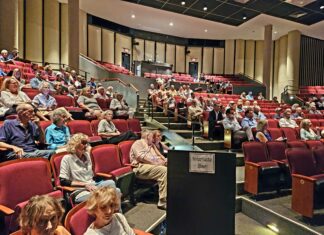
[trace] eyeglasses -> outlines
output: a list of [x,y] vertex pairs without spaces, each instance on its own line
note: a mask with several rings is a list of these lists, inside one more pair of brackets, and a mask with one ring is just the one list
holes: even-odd
[[88,140],[82,140],[81,143],[83,145],[88,145]]

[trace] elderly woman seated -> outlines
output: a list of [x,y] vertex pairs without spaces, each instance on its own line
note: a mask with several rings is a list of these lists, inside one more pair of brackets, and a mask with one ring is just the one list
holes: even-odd
[[91,93],[91,89],[90,87],[86,87],[82,89],[82,92],[77,101],[78,105],[83,109],[87,111],[86,114],[87,117],[95,116],[98,118],[100,118],[102,113],[102,110],[99,105],[97,101],[93,96]]
[[50,87],[49,82],[43,82],[39,85],[39,89],[40,93],[34,97],[33,101],[32,102],[34,106],[35,107],[44,115],[48,115],[50,110],[51,111],[54,110],[57,106],[57,104],[56,99],[52,96],[50,94]]
[[111,186],[116,188],[115,182],[112,180],[103,180],[99,181],[95,179],[92,167],[92,162],[90,156],[90,149],[88,143],[88,136],[79,133],[72,136],[68,142],[67,147],[67,151],[69,154],[64,156],[61,162],[59,178],[62,186],[85,187],[80,190],[76,190],[73,194],[74,201],[78,203],[82,202],[88,199],[90,192],[102,186]]
[[99,86],[97,89],[97,92],[94,96],[94,98],[99,99],[101,99],[106,100],[110,98],[106,95],[106,94],[105,90],[103,86]]
[[132,118],[134,114],[134,113],[129,107],[125,100],[124,101],[123,96],[122,94],[118,94],[117,93],[116,98],[112,99],[111,103],[110,104],[110,109],[114,111],[116,116],[124,116],[129,115],[130,118]]
[[300,124],[300,136],[302,140],[317,140],[321,139],[320,127],[316,127],[316,132],[311,128],[312,126],[312,124],[310,120],[308,119],[303,119]]
[[35,196],[29,199],[28,203],[23,207],[19,217],[19,222],[21,230],[14,234],[19,235],[21,234],[26,235],[32,235],[30,234],[39,235],[43,234],[52,235],[67,235],[71,234],[60,224],[64,214],[64,210],[62,207],[60,202],[55,198],[45,195],[41,196]]
[[137,135],[131,131],[123,132],[125,133],[120,133],[118,129],[117,129],[112,121],[113,116],[113,112],[110,110],[108,110],[104,112],[102,116],[104,118],[99,122],[98,129],[98,135],[102,137],[103,138],[105,143],[112,144],[117,144],[122,141],[129,140],[134,140],[139,139]]
[[107,187],[102,187],[92,192],[86,204],[87,209],[89,214],[95,217],[94,223],[91,223],[84,235],[116,234],[125,235],[136,235],[132,229],[129,225],[124,215],[118,212],[120,205],[120,196],[115,188]]

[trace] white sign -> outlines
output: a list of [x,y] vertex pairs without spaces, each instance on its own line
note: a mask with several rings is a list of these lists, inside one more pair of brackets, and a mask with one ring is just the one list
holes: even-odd
[[215,154],[208,153],[204,153],[190,152],[189,157],[189,172],[202,173],[214,174],[215,172]]

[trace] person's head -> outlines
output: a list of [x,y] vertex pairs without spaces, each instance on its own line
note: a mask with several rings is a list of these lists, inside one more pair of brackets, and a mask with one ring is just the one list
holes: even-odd
[[2,50],[1,51],[1,55],[5,58],[7,58],[8,54],[8,51],[4,49]]
[[234,101],[230,101],[229,103],[229,107],[233,107],[235,103]]
[[158,143],[161,142],[162,138],[162,135],[160,131],[159,130],[155,130],[154,132],[153,130],[153,141],[154,143]]
[[231,119],[232,121],[234,118],[235,113],[234,109],[230,108],[226,110],[226,114],[227,118]]
[[302,128],[308,130],[309,130],[309,129],[312,125],[311,121],[308,119],[303,119],[300,124],[300,128]]
[[13,77],[9,77],[7,78],[3,81],[3,83],[1,89],[2,91],[6,91],[6,90],[11,92],[12,93],[16,94],[18,91],[19,87],[19,83],[17,79]]
[[316,111],[316,107],[315,104],[311,104],[313,105],[310,105],[310,109],[313,111]]
[[175,89],[174,85],[171,85],[170,89],[172,90],[170,91],[174,91]]
[[253,109],[254,112],[258,114],[260,111],[260,107],[258,106],[254,106]]
[[91,88],[89,87],[84,87],[82,90],[81,95],[88,97],[91,97],[92,96],[91,92]]
[[97,92],[102,95],[106,94],[105,93],[105,90],[103,86],[101,86],[97,88]]
[[19,224],[21,228],[23,234],[30,234],[49,235],[53,235],[61,220],[64,214],[64,210],[61,205],[59,201],[55,198],[47,195],[43,195],[39,196],[38,195],[29,199],[28,203],[24,206],[20,214],[19,219]]
[[72,77],[76,77],[77,75],[76,71],[75,70],[71,70],[71,75]]
[[262,93],[263,92],[259,92],[258,94],[261,98],[263,96]]
[[254,101],[253,104],[253,106],[258,106],[258,102],[256,101]]
[[63,92],[63,88],[61,82],[55,82],[54,84],[54,88],[57,93],[59,93]]
[[279,114],[281,113],[281,108],[276,108],[275,111],[278,115]]
[[[123,99],[123,95],[119,93],[116,95],[117,100],[121,101]],[[161,93],[161,95],[162,95],[162,94]]]
[[247,95],[245,94],[247,93],[243,92],[242,91],[241,96],[245,97]]
[[299,106],[299,105],[300,104],[297,103],[293,104],[291,108],[292,110],[296,110]]
[[113,87],[112,86],[108,86],[107,89],[107,91],[111,92],[109,93],[113,92]]
[[273,101],[277,101],[278,99],[275,95],[273,98]]
[[49,83],[44,81],[45,82],[41,82],[39,86],[39,90],[42,94],[47,95],[51,94],[50,93],[50,85]]
[[297,107],[296,109],[296,113],[299,114],[303,113],[302,112],[302,108],[301,107]]
[[256,131],[260,131],[262,132],[267,129],[268,125],[268,121],[264,119],[262,119],[258,121],[256,129],[258,130]]
[[192,106],[195,107],[196,107],[197,103],[197,102],[194,98],[192,101]]
[[249,91],[248,94],[250,96],[252,96],[253,92],[252,94],[252,91]]
[[112,110],[108,110],[102,113],[102,117],[106,119],[108,121],[112,121],[113,117],[113,111]]
[[253,110],[251,109],[247,109],[245,112],[245,117],[250,118],[248,119],[252,119],[254,114],[253,115]]
[[250,107],[250,101],[246,100],[244,104],[244,105],[248,107],[249,105]]
[[148,130],[143,130],[141,133],[141,139],[145,140],[145,141],[148,145],[152,145],[153,141],[153,132]]
[[13,71],[12,76],[18,80],[20,80],[21,76],[21,72],[19,68],[15,68]]
[[35,77],[41,79],[42,78],[42,74],[41,71],[37,71],[35,75]]
[[214,103],[213,107],[214,111],[219,112],[220,110],[220,105],[218,103]]
[[81,133],[77,133],[71,137],[67,144],[67,152],[81,156],[87,150],[88,144],[89,139],[87,135]]
[[290,118],[292,111],[291,109],[287,108],[284,112],[283,114],[286,119],[290,119]]
[[69,117],[66,116],[66,111],[62,108],[58,108],[54,110],[52,114],[52,120],[55,125],[59,127],[62,127],[64,125],[66,121]]
[[115,188],[109,187],[99,187],[99,188],[92,192],[91,193],[86,203],[86,208],[89,214],[95,217],[96,222],[99,224],[107,225],[111,222],[112,216],[115,213],[119,211],[120,205],[120,198],[119,194],[116,190]]
[[35,114],[34,113],[34,109],[30,104],[24,103],[23,104],[19,104],[16,109],[16,111],[18,115],[19,120],[24,121],[29,121],[33,118]]
[[68,90],[69,94],[75,95],[76,91],[76,90],[75,86],[71,85],[68,87]]

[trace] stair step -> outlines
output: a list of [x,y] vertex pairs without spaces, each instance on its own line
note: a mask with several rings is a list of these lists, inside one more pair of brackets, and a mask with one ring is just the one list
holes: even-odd
[[[175,132],[184,138],[192,138],[192,130],[172,130],[172,132]],[[202,132],[200,131],[195,131],[194,133],[195,137],[200,137],[202,134]]]
[[176,123],[170,122],[170,124],[167,123],[169,122],[162,122],[164,123],[160,123],[170,129],[188,129],[189,131],[189,128],[188,128],[186,123]]
[[[153,112],[153,116],[154,118],[157,117],[165,117],[164,113],[162,112]],[[144,114],[142,115],[147,114],[150,116],[151,116],[151,112],[150,114],[148,110],[146,111],[139,111],[138,114]]]

